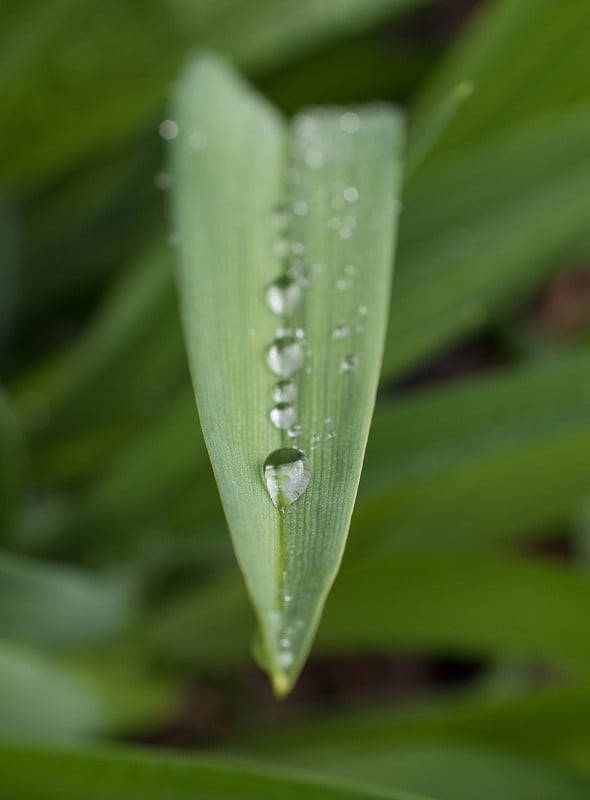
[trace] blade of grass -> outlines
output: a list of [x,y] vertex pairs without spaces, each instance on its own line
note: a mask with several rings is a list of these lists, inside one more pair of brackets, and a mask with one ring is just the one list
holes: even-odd
[[[173,144],[174,214],[180,241],[180,289],[189,355],[202,425],[236,550],[258,617],[264,654],[277,694],[287,693],[303,663],[342,554],[359,477],[379,369],[392,250],[395,191],[399,179],[400,119],[384,106],[361,110],[310,111],[296,120],[289,134],[282,120],[221,63],[206,57],[187,67],[176,94],[172,135],[180,131]],[[275,509],[262,478],[263,463],[272,451],[302,459],[285,430],[276,430],[269,417],[274,382],[272,370],[281,377],[293,377],[300,434],[295,438],[310,466],[310,482],[275,498]],[[285,194],[290,210],[289,270],[303,271],[288,291],[304,295],[292,318],[274,317],[264,301],[265,291],[286,269],[272,249],[277,235],[272,213]],[[276,326],[287,324],[292,333],[275,334]],[[267,350],[271,371],[264,365]]]
[[84,571],[35,561],[0,552],[0,636],[20,641],[55,647],[77,647],[91,645],[115,637],[129,624],[131,605],[129,589],[118,582],[99,578]]
[[177,701],[176,692],[164,683],[148,679],[129,665],[118,674],[116,670],[95,670],[56,660],[44,654],[0,641],[0,740],[81,740],[116,731],[127,733],[161,722],[170,712],[171,706]]
[[316,776],[240,760],[198,756],[186,757],[123,748],[74,750],[28,748],[6,745],[0,748],[0,787],[7,797],[25,796],[31,800],[77,800],[82,796],[87,800],[141,800],[191,800],[196,796],[214,800],[242,800],[246,797],[255,797],[259,800],[287,800],[304,797],[308,800],[421,800],[418,796],[401,791],[364,788],[351,784],[332,782]]
[[0,387],[0,541],[5,541],[10,537],[23,493],[26,463],[24,441],[15,415]]

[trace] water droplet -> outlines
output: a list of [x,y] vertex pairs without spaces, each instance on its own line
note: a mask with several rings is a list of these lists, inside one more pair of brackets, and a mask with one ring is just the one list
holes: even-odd
[[361,123],[359,115],[354,112],[345,112],[340,118],[340,126],[343,131],[347,133],[353,133],[359,130]]
[[318,169],[322,167],[324,163],[324,157],[323,153],[319,150],[310,150],[306,153],[305,158],[306,164],[313,169]]
[[274,243],[274,251],[276,256],[281,259],[286,257],[289,253],[289,243],[286,239],[281,237],[276,239]]
[[345,357],[341,363],[341,367],[342,371],[346,372],[350,372],[356,369],[360,362],[358,355],[354,354],[350,354]]
[[352,203],[357,201],[359,197],[359,193],[356,187],[349,186],[344,189],[343,193],[344,199],[348,202]]
[[288,378],[296,372],[303,365],[303,351],[300,343],[290,337],[282,337],[274,341],[270,346],[267,352],[267,357],[268,363],[272,371],[278,376],[282,378]]
[[289,638],[285,637],[281,639],[279,643],[282,648],[289,648],[291,645],[291,641]]
[[295,332],[295,336],[298,340],[302,341],[305,340],[305,333],[304,329],[300,328],[296,328]]
[[173,120],[167,119],[161,122],[159,126],[159,133],[162,138],[166,140],[171,140],[177,137],[179,130],[177,123]]
[[[263,466],[265,484],[272,501],[280,511],[284,511],[304,493],[309,483],[311,475],[311,468],[308,460],[303,452],[295,448],[279,448],[268,455]],[[288,594],[284,596],[286,602]]]
[[293,207],[293,211],[295,215],[302,216],[306,215],[308,212],[308,205],[306,201],[302,200],[299,200],[294,203]]
[[285,276],[281,276],[267,288],[266,297],[268,306],[273,313],[279,316],[292,314],[301,298],[302,290],[299,284],[290,278]]
[[287,603],[289,603],[293,600],[292,595],[288,594],[285,594],[284,597],[284,601]]
[[364,316],[368,315],[369,311],[368,307],[364,305],[360,305],[362,306],[359,306],[358,311],[359,315]]
[[344,279],[340,279],[336,281],[336,286],[338,290],[343,291],[350,289],[350,282]]
[[339,339],[343,339],[348,337],[350,333],[349,327],[346,324],[342,323],[334,327],[332,334],[334,338]]
[[287,434],[290,438],[295,438],[299,437],[302,433],[302,427],[300,424],[296,424],[294,425],[288,429]]
[[296,412],[294,407],[288,403],[282,401],[270,410],[270,419],[274,426],[280,430],[285,430],[291,427],[296,418]]
[[333,421],[331,417],[326,417],[324,420],[324,424],[328,425],[332,424],[332,420]]
[[290,667],[294,661],[294,657],[292,651],[283,651],[278,654],[277,659],[279,666],[286,668]]
[[188,142],[190,149],[194,151],[199,151],[205,149],[207,145],[208,140],[207,136],[203,131],[199,130],[195,130],[189,135]]
[[343,227],[339,230],[339,234],[340,238],[347,240],[351,237],[352,233],[351,229],[348,227]]
[[336,433],[333,431],[329,431],[327,435],[327,438],[330,440],[334,439],[336,437]]
[[170,174],[166,172],[161,172],[156,174],[154,178],[154,183],[156,187],[160,190],[164,191],[169,190],[172,184],[172,179]]
[[274,402],[281,403],[291,403],[295,400],[296,394],[296,389],[295,384],[291,381],[286,380],[284,381],[279,381],[274,385],[272,394]]
[[313,444],[317,444],[320,443],[321,439],[321,438],[319,435],[315,434],[311,437],[311,441]]

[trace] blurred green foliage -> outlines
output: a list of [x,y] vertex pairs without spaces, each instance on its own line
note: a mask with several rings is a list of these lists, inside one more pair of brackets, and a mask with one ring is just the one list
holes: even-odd
[[[404,791],[441,799],[579,800],[590,795],[588,511],[590,436],[588,361],[590,308],[583,281],[563,300],[559,276],[587,275],[590,160],[590,83],[587,60],[590,7],[586,0],[483,0],[459,25],[453,0],[299,0],[152,0],[143,3],[28,0],[0,11],[0,367],[0,737],[0,788],[4,797],[244,797],[247,788],[258,797],[404,797]],[[161,183],[162,147],[157,132],[172,81],[189,50],[207,47],[227,55],[287,113],[304,104],[389,99],[407,105],[411,124],[408,171],[382,384],[347,553],[320,631],[315,656],[288,711],[275,710],[248,664],[253,621],[236,568],[194,408],[175,299]],[[365,708],[355,692],[354,665],[372,675],[385,658],[391,669],[410,652],[419,677],[377,680]],[[221,755],[178,759],[116,743],[122,739],[215,746]],[[454,690],[428,673],[441,657],[476,667]],[[322,685],[327,669],[345,685],[336,702],[306,697],[304,685]],[[449,98],[465,80],[474,92],[448,114]],[[564,334],[558,322],[582,303],[582,318]],[[206,722],[212,702],[223,709],[221,726]]]

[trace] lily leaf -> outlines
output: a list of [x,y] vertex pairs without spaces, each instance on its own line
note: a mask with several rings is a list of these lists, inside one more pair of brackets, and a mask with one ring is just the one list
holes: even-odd
[[344,548],[361,469],[379,373],[387,313],[403,133],[402,115],[388,107],[314,109],[301,114],[289,125],[220,60],[204,56],[189,64],[180,80],[174,100],[174,119],[164,122],[163,135],[172,139],[174,218],[179,244],[179,284],[189,358],[202,425],[235,548],[258,617],[262,658],[279,696],[289,692],[304,662]]

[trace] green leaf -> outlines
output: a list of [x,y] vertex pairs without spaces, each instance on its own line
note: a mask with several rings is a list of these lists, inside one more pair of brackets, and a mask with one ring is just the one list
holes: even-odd
[[[379,370],[392,258],[394,208],[402,137],[400,117],[388,108],[313,110],[297,118],[290,129],[224,65],[207,57],[186,68],[177,91],[173,114],[180,131],[173,146],[174,215],[180,242],[180,289],[188,349],[202,425],[238,557],[257,613],[265,658],[278,694],[288,691],[302,665],[343,550],[362,463]],[[296,396],[294,407],[301,430],[295,441],[272,425],[269,416],[276,377],[292,378]],[[272,248],[278,236],[272,212],[283,199],[288,205],[290,255],[282,262]],[[286,273],[297,272],[288,285],[285,310],[275,317],[264,301],[266,288]],[[287,326],[291,333],[276,335],[277,326]],[[269,493],[261,476],[265,462]],[[271,487],[269,474],[275,474],[277,486]],[[265,459],[277,450],[272,464]],[[270,369],[264,363],[267,350]]]
[[15,416],[2,390],[0,388],[0,540],[5,540],[10,537],[23,490],[25,467],[24,441]]
[[362,552],[373,550],[428,552],[462,552],[486,549],[508,540],[541,537],[570,521],[585,503],[590,479],[590,427],[587,411],[587,367],[590,351],[585,347],[538,364],[499,370],[485,377],[442,388],[428,388],[401,395],[394,403],[377,404],[355,516],[350,546]]
[[131,607],[129,590],[119,582],[100,578],[82,570],[35,561],[6,553],[0,553],[0,636],[20,641],[55,647],[76,647],[98,643],[112,638],[121,633],[129,622]]
[[78,666],[51,658],[43,654],[0,641],[0,739],[82,739],[113,731],[128,732],[161,722],[170,712],[170,708],[177,700],[177,692],[162,682],[150,680],[127,663],[124,670],[117,671]]
[[5,746],[0,748],[0,788],[6,798],[26,797],[30,800],[77,800],[82,796],[87,800],[164,800],[193,800],[198,797],[208,800],[242,800],[246,797],[255,797],[259,800],[292,800],[303,797],[309,800],[421,800],[418,796],[404,792],[373,789],[331,782],[321,777],[239,760],[198,756],[186,757],[167,755],[153,751],[116,749],[86,750],[50,750]]
[[[586,234],[587,220],[583,201],[590,176],[590,106],[584,106],[487,138],[431,162],[428,158],[405,188],[395,292],[393,296],[383,369],[386,377],[401,373],[435,352],[496,319],[505,317],[574,250]],[[472,98],[464,105],[471,110]]]

